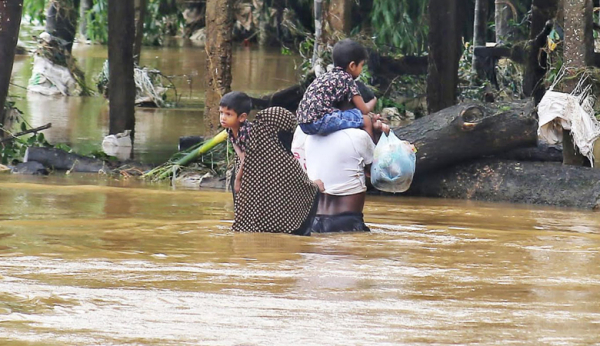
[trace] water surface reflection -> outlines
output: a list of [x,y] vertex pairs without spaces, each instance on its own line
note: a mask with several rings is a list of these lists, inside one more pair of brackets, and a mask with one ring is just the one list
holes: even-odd
[[217,191],[175,191],[163,186],[148,186],[137,181],[97,180],[77,175],[69,177],[32,178],[0,177],[0,339],[15,344],[76,345],[362,345],[475,344],[587,345],[600,343],[600,271],[599,267],[600,221],[597,214],[579,211],[426,199],[369,197],[365,212],[373,233],[309,237],[262,234],[234,234],[229,231],[232,215],[231,195]]
[[[204,105],[206,56],[203,48],[176,46],[163,48],[144,47],[141,59],[141,65],[158,69],[165,75],[170,76],[176,88],[180,107],[167,109],[136,108],[136,145],[134,149],[134,155],[137,160],[149,163],[162,163],[176,151],[179,137],[204,134],[203,111]],[[33,127],[52,123],[52,128],[43,132],[51,144],[64,143],[72,146],[75,151],[84,155],[101,150],[101,141],[108,133],[108,102],[100,96],[88,97],[50,97],[26,92],[25,88],[31,75],[32,57],[19,56],[16,60],[13,71],[13,86],[9,92],[16,98],[18,107]],[[298,57],[283,55],[277,50],[254,47],[250,48],[239,47],[234,50],[234,56],[232,69],[234,90],[242,90],[252,95],[258,96],[284,88],[296,83],[297,79],[296,64]],[[106,47],[76,44],[73,52],[90,85],[94,85],[94,79],[101,70],[107,57]],[[175,93],[170,93],[171,100],[175,97]]]

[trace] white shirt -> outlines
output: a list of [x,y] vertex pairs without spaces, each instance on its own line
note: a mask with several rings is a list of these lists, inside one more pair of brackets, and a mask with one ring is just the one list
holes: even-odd
[[[313,181],[319,179],[324,183],[326,193],[332,195],[349,195],[356,194],[366,191],[364,167],[372,162],[375,145],[369,135],[364,130],[351,128],[334,132],[326,136],[314,135],[307,136],[303,134],[301,130],[297,129],[294,139],[297,148],[302,141],[305,136],[304,147],[308,177]],[[295,157],[300,157],[294,149],[294,143],[292,147]]]
[[306,160],[305,151],[305,143],[308,136],[303,132],[299,126],[297,126],[294,134],[291,146],[291,150],[294,156],[299,162],[304,172],[307,172]]

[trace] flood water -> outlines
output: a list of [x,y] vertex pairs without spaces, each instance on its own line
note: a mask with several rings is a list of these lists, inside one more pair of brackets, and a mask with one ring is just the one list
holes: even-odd
[[[303,237],[273,234],[235,234],[230,231],[233,214],[231,194],[215,190],[174,190],[165,185],[146,184],[135,179],[115,179],[91,174],[30,177],[1,174],[0,179],[0,344],[13,346],[64,345],[600,345],[600,215],[587,211],[443,200],[369,196],[364,212],[372,233]],[[45,132],[51,142],[67,142],[80,151],[96,151],[107,130],[108,107],[103,98],[52,98],[29,95],[15,87],[10,91],[19,96],[18,104],[34,127],[52,122],[52,129]],[[186,106],[174,109],[137,109],[137,156],[151,162],[168,156],[175,150],[179,136],[202,133],[202,113],[197,107],[202,97],[201,77],[193,75],[191,94],[183,77],[175,79]],[[257,95],[291,85],[295,79],[294,58],[252,48],[236,50],[233,86]],[[202,74],[204,61],[201,50],[177,47],[144,51],[143,62],[173,75]],[[77,46],[74,52],[86,72],[99,71],[107,53],[99,46]],[[20,59],[15,68],[15,84],[24,85],[29,77],[29,59]]]
[[600,221],[596,213],[444,200],[370,197],[364,211],[372,233],[305,237],[271,234],[233,234],[229,229],[233,217],[231,195],[220,191],[175,191],[159,186],[145,186],[136,180],[91,180],[90,176],[55,176],[47,178],[27,178],[1,175],[0,186],[0,344],[7,345],[425,345],[469,344],[488,345],[592,345],[600,343]]
[[[168,93],[169,100],[178,99],[178,108],[136,108],[136,134],[134,152],[134,158],[138,161],[149,163],[163,163],[176,151],[180,136],[203,135],[205,132],[203,118],[203,104],[205,89],[206,56],[204,48],[175,46],[167,48],[144,47],[141,57],[140,65],[159,70],[165,75],[169,76],[176,88],[176,96],[174,91]],[[84,155],[101,150],[102,139],[108,134],[108,124],[109,114],[108,101],[98,95],[90,97],[49,97],[27,92],[26,87],[31,76],[32,58],[28,56],[17,56],[13,70],[13,84],[9,94],[15,97],[16,105],[24,114],[25,119],[34,127],[52,123],[52,128],[43,132],[51,144],[62,143],[70,145],[75,151]],[[264,49],[257,47],[236,47],[232,70],[233,78],[232,89],[244,91],[253,96],[261,96],[295,84],[298,79],[295,67],[300,61],[297,56],[283,55],[276,49]],[[81,70],[85,72],[87,82],[92,89],[96,90],[94,79],[101,71],[107,56],[106,47],[95,45],[76,44],[72,50]]]

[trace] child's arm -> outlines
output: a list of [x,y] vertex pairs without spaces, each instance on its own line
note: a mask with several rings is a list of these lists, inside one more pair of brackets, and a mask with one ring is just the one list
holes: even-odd
[[374,109],[376,104],[377,98],[374,97],[373,99],[366,103],[364,101],[362,96],[360,95],[355,95],[352,97],[352,101],[356,107],[357,108],[364,114],[368,114],[370,112]]
[[245,157],[245,153],[241,151],[241,149],[235,144],[233,144],[234,149],[240,160],[240,165],[237,172],[234,183],[234,192],[239,193],[241,186],[241,180],[243,172],[244,161]]
[[238,172],[235,178],[234,187],[235,192],[238,194],[241,188],[241,180],[243,173],[244,160],[244,156],[243,152],[241,157],[240,155],[240,166],[238,170]]

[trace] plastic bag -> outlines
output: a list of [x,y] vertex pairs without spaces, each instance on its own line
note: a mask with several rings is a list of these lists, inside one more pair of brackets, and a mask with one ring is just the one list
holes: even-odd
[[371,183],[377,189],[382,191],[396,193],[408,190],[412,182],[416,164],[416,156],[412,146],[409,142],[398,139],[392,130],[388,136],[382,135],[375,149],[373,162],[371,168]]
[[35,55],[33,64],[32,75],[29,81],[28,90],[30,91],[39,93],[47,96],[60,95],[68,96],[74,94],[76,86],[76,82],[68,68],[63,66],[53,64],[51,61],[41,56]]

